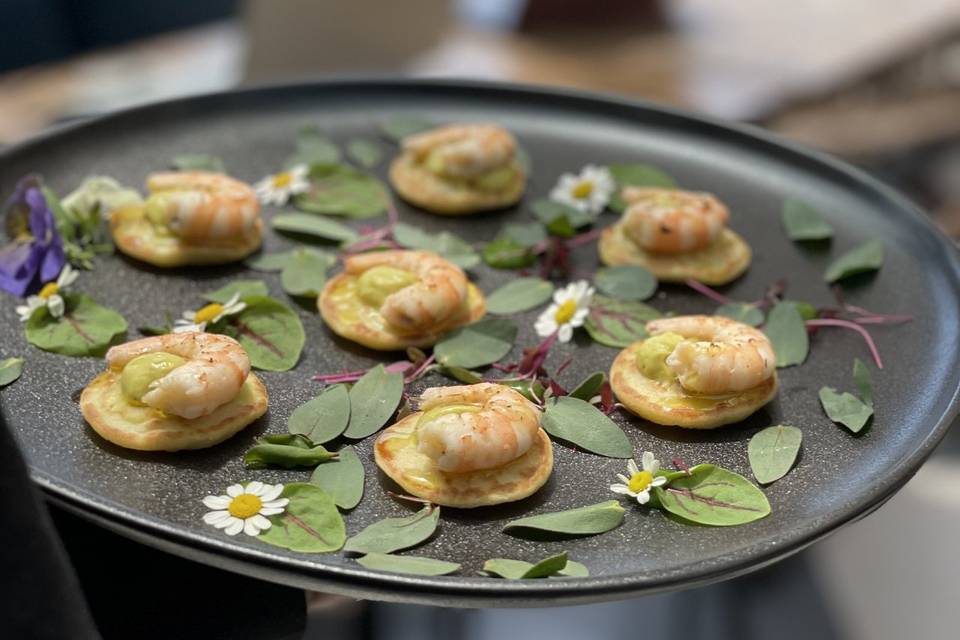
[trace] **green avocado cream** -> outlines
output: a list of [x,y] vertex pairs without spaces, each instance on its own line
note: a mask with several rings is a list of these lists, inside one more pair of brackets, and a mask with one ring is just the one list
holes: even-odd
[[371,268],[359,276],[357,283],[357,293],[361,300],[368,305],[375,308],[381,307],[386,297],[393,293],[413,284],[418,280],[417,276],[410,272],[392,267],[382,265]]
[[671,354],[678,344],[684,340],[683,336],[675,333],[667,332],[646,339],[640,347],[635,350],[636,365],[643,375],[651,379],[664,382],[669,382],[675,379],[676,375],[666,364],[665,360]]
[[128,401],[138,405],[142,404],[141,399],[150,389],[150,385],[174,369],[186,363],[187,359],[165,352],[155,352],[139,356],[129,361],[122,371],[120,380],[122,392]]

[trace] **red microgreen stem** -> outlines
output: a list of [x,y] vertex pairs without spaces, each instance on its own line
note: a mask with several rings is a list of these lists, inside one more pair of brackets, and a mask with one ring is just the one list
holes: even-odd
[[431,354],[429,357],[424,359],[419,363],[410,367],[405,375],[404,384],[408,384],[418,379],[423,376],[434,362],[435,360],[435,355]]
[[826,327],[830,326],[850,329],[859,333],[865,341],[878,368],[883,369],[882,361],[876,346],[869,332],[860,325],[855,322],[848,320],[836,318],[820,318],[806,321],[806,327],[811,328]]
[[[326,384],[349,383],[356,382],[370,370],[364,369],[333,374],[321,374],[312,376],[311,380],[322,382]],[[415,365],[408,361],[398,361],[385,366],[385,371],[389,373],[405,373]]]
[[686,279],[685,284],[699,293],[712,300],[720,304],[733,304],[735,301],[708,286],[693,279]]

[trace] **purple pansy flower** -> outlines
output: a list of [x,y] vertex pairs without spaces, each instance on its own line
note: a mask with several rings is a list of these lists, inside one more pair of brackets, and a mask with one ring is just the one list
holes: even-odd
[[0,288],[22,298],[28,291],[38,289],[42,283],[55,279],[62,269],[66,261],[61,237],[57,229],[53,213],[47,203],[40,186],[39,176],[29,175],[20,180],[13,195],[8,201],[6,209],[6,229],[11,242],[0,249]]

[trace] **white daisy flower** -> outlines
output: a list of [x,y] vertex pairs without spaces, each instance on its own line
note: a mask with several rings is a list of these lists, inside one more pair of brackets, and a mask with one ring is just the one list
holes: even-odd
[[561,175],[555,187],[550,193],[550,199],[557,202],[571,206],[583,212],[595,215],[602,211],[607,205],[616,188],[616,183],[606,166],[586,165],[578,175],[568,173]]
[[196,332],[203,332],[209,324],[215,323],[228,316],[238,314],[246,308],[246,304],[239,300],[239,293],[235,293],[226,303],[211,303],[195,311],[187,311],[183,313],[183,318],[175,320],[173,333]]
[[265,177],[254,185],[254,189],[259,200],[266,205],[284,206],[292,196],[309,190],[310,184],[308,179],[309,167],[304,164],[299,164],[285,171]]
[[558,331],[558,338],[560,342],[567,342],[571,339],[574,328],[579,327],[584,323],[587,317],[594,292],[594,288],[584,279],[570,284],[554,293],[553,302],[538,318],[535,324],[535,329],[539,336],[547,337]]
[[286,498],[278,498],[285,487],[281,484],[271,485],[253,481],[244,486],[240,484],[231,485],[226,491],[226,495],[217,496],[209,495],[203,499],[203,504],[213,510],[203,515],[203,521],[219,529],[224,529],[226,534],[232,536],[242,532],[250,536],[255,536],[271,527],[271,522],[265,517],[282,513],[290,500]]
[[25,305],[16,306],[16,310],[22,323],[28,321],[36,310],[45,307],[53,318],[59,318],[63,316],[65,309],[65,303],[60,293],[75,281],[80,274],[67,263],[63,267],[56,281],[46,283],[37,295],[29,296]]
[[648,451],[642,454],[642,469],[638,468],[636,462],[632,459],[627,462],[629,477],[620,474],[616,474],[622,483],[617,483],[610,486],[610,490],[616,493],[633,497],[641,505],[646,504],[650,499],[651,488],[663,486],[667,481],[666,477],[656,475],[660,468],[660,462],[656,460],[653,453]]

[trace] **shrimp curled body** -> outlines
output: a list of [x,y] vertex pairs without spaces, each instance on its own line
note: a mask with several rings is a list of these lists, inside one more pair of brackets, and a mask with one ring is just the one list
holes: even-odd
[[435,163],[441,168],[439,172],[451,178],[472,178],[507,164],[513,159],[516,149],[515,138],[506,130],[493,124],[467,124],[441,127],[410,136],[403,141],[403,150],[413,154],[416,159],[421,162]]
[[[481,383],[472,385],[430,388],[421,395],[421,409],[425,412],[452,405],[452,411],[429,420],[420,428],[418,450],[434,460],[441,471],[456,473],[499,467],[521,456],[529,450],[540,429],[540,413],[536,406],[514,390],[502,385],[491,383]],[[470,410],[456,411],[467,406]]]
[[629,204],[624,216],[624,231],[640,248],[653,252],[666,253],[685,253],[705,248],[715,241],[729,220],[729,212],[726,206],[710,194],[658,188],[626,187],[621,197]]
[[389,266],[408,271],[417,276],[418,280],[412,284],[390,294],[383,301],[380,311],[386,321],[398,332],[410,334],[419,334],[434,328],[462,308],[467,299],[468,291],[466,275],[460,268],[436,254],[428,251],[384,251],[351,256],[345,260],[345,272],[358,275],[376,266]]
[[189,332],[149,337],[113,347],[105,354],[108,365],[113,371],[120,371],[134,358],[148,353],[166,352],[188,360],[151,384],[149,390],[140,400],[148,406],[188,419],[205,416],[230,401],[238,394],[250,371],[249,358],[242,346],[232,338],[218,334]]
[[197,171],[152,173],[148,178],[147,187],[152,192],[147,204],[164,210],[171,231],[187,243],[202,243],[209,240],[227,240],[235,238],[245,238],[260,234],[260,206],[254,190],[245,183],[220,173]]
[[646,326],[648,333],[655,335],[670,332],[678,334],[684,338],[666,359],[666,364],[677,376],[679,382],[686,391],[698,394],[719,394],[741,392],[758,386],[771,377],[775,370],[775,355],[771,344],[766,336],[759,330],[728,318],[714,316],[692,315],[660,319],[649,322]]

